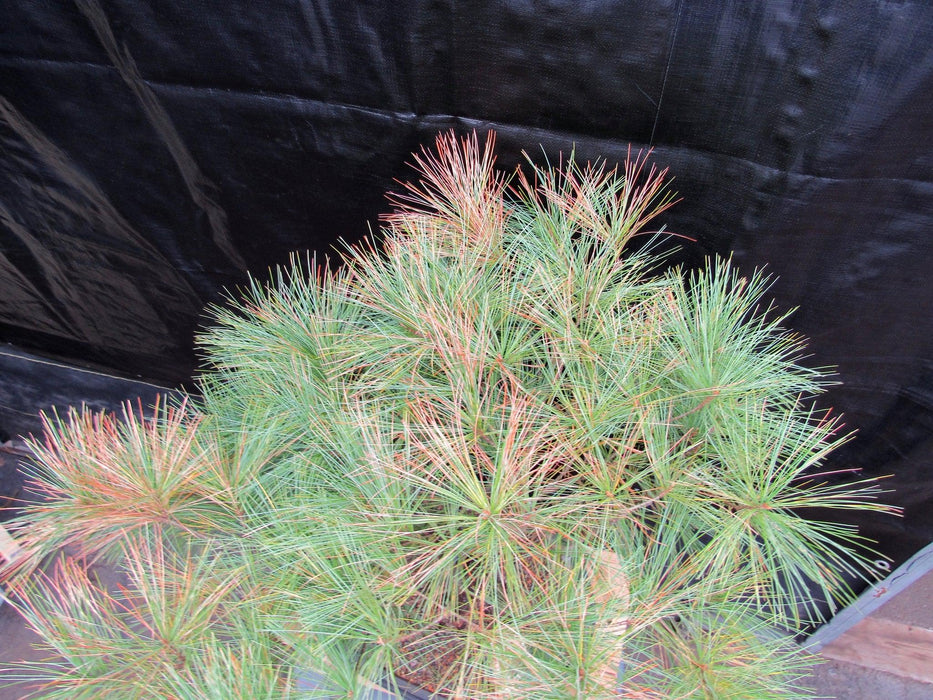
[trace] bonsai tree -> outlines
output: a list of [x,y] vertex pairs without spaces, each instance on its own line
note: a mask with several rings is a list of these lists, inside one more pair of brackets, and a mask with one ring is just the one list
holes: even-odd
[[806,517],[846,509],[884,510],[872,481],[840,484],[820,474],[825,456],[847,438],[838,419],[814,405],[830,374],[800,363],[804,344],[764,300],[769,282],[759,271],[743,276],[725,259],[690,273],[668,265],[648,224],[673,203],[661,173],[638,155],[618,170],[574,161],[503,175],[494,168],[493,141],[447,134],[414,158],[421,178],[396,194],[379,243],[347,248],[336,270],[314,258],[299,260],[213,312],[213,326],[198,339],[206,364],[197,395],[160,402],[151,413],[128,406],[121,417],[82,410],[47,417],[45,437],[35,441],[34,487],[43,495],[13,528],[27,554],[5,571],[12,600],[43,639],[54,660],[19,670],[41,683],[41,697],[199,698],[364,697],[376,684],[395,689],[399,677],[438,696],[464,698],[776,698],[807,696],[799,681],[810,661],[792,643],[791,634],[819,618],[819,601],[845,600],[848,581],[871,575],[857,532],[837,522]]

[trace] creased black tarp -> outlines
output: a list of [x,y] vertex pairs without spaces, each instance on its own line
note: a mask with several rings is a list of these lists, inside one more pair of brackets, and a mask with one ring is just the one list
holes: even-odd
[[773,292],[781,308],[800,306],[792,325],[810,338],[814,364],[837,364],[842,385],[828,397],[860,435],[835,461],[873,474],[890,473],[891,500],[907,508],[903,520],[859,517],[866,534],[882,539],[881,550],[900,562],[933,538],[933,286],[929,282],[933,217],[933,6],[924,1],[795,2],[776,0],[633,2],[427,0],[386,2],[81,0],[56,2],[0,1],[0,341],[160,382],[181,383],[193,372],[192,335],[204,304],[244,280],[246,269],[261,277],[294,250],[328,251],[339,236],[356,240],[386,209],[383,192],[408,175],[408,156],[442,129],[496,129],[502,167],[516,166],[524,149],[538,159],[575,148],[579,157],[622,161],[628,148],[655,147],[654,161],[670,168],[683,201],[666,217],[670,230],[692,237],[681,257],[691,264],[712,253],[731,254],[743,269],[766,265],[778,278]]

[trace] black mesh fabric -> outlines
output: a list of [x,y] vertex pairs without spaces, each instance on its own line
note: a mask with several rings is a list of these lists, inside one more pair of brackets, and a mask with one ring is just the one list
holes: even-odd
[[653,161],[670,169],[682,201],[665,217],[669,230],[691,238],[680,255],[690,265],[711,254],[732,255],[743,270],[764,266],[778,278],[773,291],[780,308],[799,307],[792,325],[810,338],[815,364],[837,364],[842,385],[827,398],[860,434],[834,461],[870,475],[891,474],[889,499],[905,507],[903,519],[861,517],[859,523],[897,563],[933,539],[933,285],[929,284],[933,222],[933,9],[928,1],[793,2],[789,0],[526,2],[515,0],[280,1],[0,0],[0,342],[158,382],[185,383],[197,366],[191,340],[205,304],[298,251],[328,252],[339,238],[355,240],[376,225],[395,178],[408,178],[410,154],[443,130],[497,130],[501,167],[512,169],[525,149],[536,159],[575,149],[578,157],[623,161],[628,149],[654,148]]

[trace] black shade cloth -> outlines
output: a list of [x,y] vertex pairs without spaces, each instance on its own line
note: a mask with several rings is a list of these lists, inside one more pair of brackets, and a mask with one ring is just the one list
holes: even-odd
[[842,384],[827,397],[860,436],[834,458],[840,467],[861,467],[866,475],[891,474],[889,500],[906,507],[904,519],[858,516],[861,527],[896,564],[933,539],[933,289],[929,281],[933,227],[933,10],[929,2],[745,0],[486,2],[479,0],[344,1],[149,0],[0,1],[0,342],[158,382],[184,383],[197,366],[191,340],[206,303],[299,250],[328,251],[339,237],[354,241],[376,224],[395,178],[408,178],[410,154],[443,130],[497,130],[501,167],[512,169],[525,149],[537,159],[576,149],[578,157],[623,161],[628,148],[654,147],[653,161],[670,169],[682,201],[665,218],[669,229],[692,238],[680,255],[690,265],[711,254],[732,255],[743,270],[765,265],[778,279],[772,291],[780,308],[799,307],[792,325],[810,338],[814,364],[836,364]]

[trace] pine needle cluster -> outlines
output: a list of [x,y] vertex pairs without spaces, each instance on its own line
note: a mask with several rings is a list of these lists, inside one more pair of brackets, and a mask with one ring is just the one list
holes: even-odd
[[[346,249],[340,269],[301,259],[213,312],[213,326],[198,339],[207,364],[196,396],[147,416],[128,408],[123,417],[76,412],[49,418],[34,477],[47,499],[30,507],[16,531],[30,555],[5,572],[14,600],[59,660],[22,670],[43,683],[45,697],[195,698],[364,697],[372,686],[406,678],[445,698],[805,698],[798,681],[806,662],[787,635],[820,615],[815,601],[844,600],[848,581],[871,575],[856,531],[837,523],[807,519],[808,512],[881,509],[873,481],[842,485],[819,475],[827,453],[848,439],[836,417],[813,406],[830,373],[803,365],[804,343],[765,300],[770,280],[758,271],[744,277],[725,259],[691,273],[667,265],[648,226],[673,203],[664,176],[639,155],[619,169],[574,161],[503,175],[494,166],[493,141],[447,134],[414,158],[421,178],[394,196],[395,212],[385,219],[380,244]],[[124,577],[109,588],[90,575],[99,559],[115,562]],[[305,670],[327,679],[327,688],[303,691],[295,679]]]

